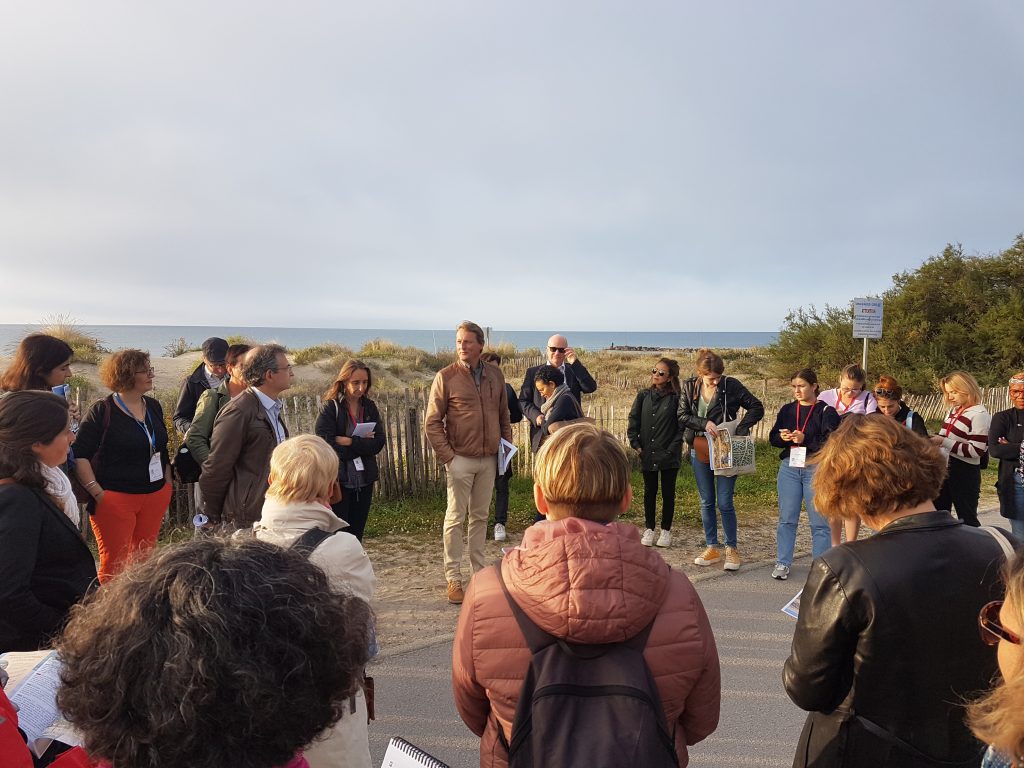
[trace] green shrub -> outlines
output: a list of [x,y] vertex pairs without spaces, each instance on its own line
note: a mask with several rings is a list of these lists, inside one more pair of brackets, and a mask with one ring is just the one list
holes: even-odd
[[81,329],[73,318],[64,314],[55,314],[44,318],[39,332],[61,339],[71,347],[76,361],[86,364],[98,364],[103,355],[109,352],[97,337]]
[[300,365],[312,364],[326,359],[343,358],[347,359],[354,356],[350,348],[332,342],[328,342],[296,350],[290,352],[293,364]]

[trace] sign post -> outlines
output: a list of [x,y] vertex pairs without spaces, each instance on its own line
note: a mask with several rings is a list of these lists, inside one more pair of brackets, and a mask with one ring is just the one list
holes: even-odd
[[855,298],[854,303],[853,326],[853,338],[863,339],[862,369],[867,371],[868,339],[878,339],[882,338],[883,312],[883,303],[881,299]]

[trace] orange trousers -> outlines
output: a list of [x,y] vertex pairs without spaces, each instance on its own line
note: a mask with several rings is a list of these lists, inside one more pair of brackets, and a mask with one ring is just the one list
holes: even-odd
[[111,491],[106,491],[90,519],[91,527],[97,542],[100,561],[98,572],[100,582],[104,583],[124,569],[132,559],[146,554],[154,548],[163,518],[168,508],[172,491],[171,483],[167,483],[158,491],[146,494],[133,494]]

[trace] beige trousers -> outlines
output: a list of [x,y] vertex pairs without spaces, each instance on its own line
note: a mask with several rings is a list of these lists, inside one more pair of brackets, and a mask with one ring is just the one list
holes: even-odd
[[461,581],[461,563],[463,552],[462,524],[468,516],[467,535],[471,567],[474,573],[485,566],[484,555],[489,507],[497,468],[497,456],[493,455],[476,458],[456,455],[447,467],[446,477],[447,487],[447,506],[443,528],[444,566],[446,581]]

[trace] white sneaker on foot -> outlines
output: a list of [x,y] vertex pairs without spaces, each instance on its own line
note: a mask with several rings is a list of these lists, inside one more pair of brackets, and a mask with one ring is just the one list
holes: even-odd
[[506,533],[505,526],[497,522],[494,527],[494,541],[502,541],[506,540]]
[[787,580],[790,572],[790,567],[777,563],[772,572],[771,577],[778,580]]
[[649,529],[645,529],[642,535],[641,540],[642,545],[649,547],[654,545],[655,537],[655,532],[651,529],[647,528]]
[[656,546],[666,548],[671,545],[671,534],[669,530],[662,530],[658,539],[657,538]]

